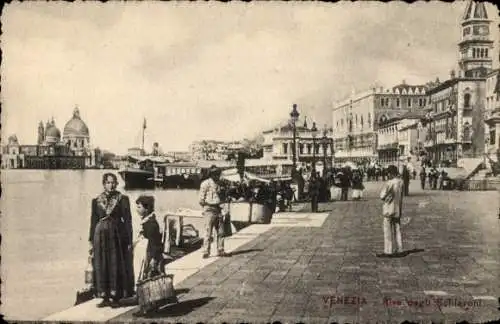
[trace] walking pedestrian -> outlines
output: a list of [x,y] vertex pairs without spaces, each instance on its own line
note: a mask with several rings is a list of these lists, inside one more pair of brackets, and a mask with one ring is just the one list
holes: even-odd
[[362,192],[364,188],[363,181],[362,177],[359,171],[360,170],[354,170],[353,174],[352,183],[352,196],[353,200],[360,200],[362,197]]
[[[409,186],[411,174],[410,176],[410,170],[407,162],[401,162],[403,163],[401,166],[399,173],[401,175],[403,182],[403,192],[405,196],[408,196],[409,194]],[[404,161],[404,159],[401,160]]]
[[388,167],[387,173],[389,180],[385,183],[379,197],[383,200],[382,212],[383,218],[384,246],[384,255],[393,256],[399,253],[403,252],[402,239],[400,223],[402,213],[403,191],[403,181],[398,176],[398,172],[397,167],[392,165]]
[[434,171],[432,167],[429,167],[428,179],[429,185],[429,187],[432,191],[433,187],[434,177],[435,176]]
[[206,229],[206,233],[203,245],[203,258],[208,258],[210,254],[210,245],[212,241],[212,235],[215,230],[216,236],[217,256],[226,256],[224,249],[224,238],[221,232],[223,219],[222,218],[222,211],[221,204],[223,203],[220,197],[221,186],[220,186],[219,181],[221,173],[220,169],[213,165],[212,165],[209,171],[209,178],[203,181],[200,186],[199,198],[199,202],[203,209],[203,215],[205,219]]
[[317,212],[318,210],[318,203],[320,191],[320,184],[318,180],[317,176],[315,172],[313,172],[310,177],[309,182],[308,192],[310,196],[311,200],[311,211],[313,212]]
[[420,173],[420,177],[421,187],[423,191],[425,189],[426,175],[427,177],[425,167],[422,167]]
[[340,177],[341,184],[340,182],[341,190],[341,200],[343,201],[347,201],[348,199],[348,194],[350,183],[350,179],[347,170],[344,170],[344,172],[341,172]]
[[437,189],[438,180],[439,176],[439,172],[438,171],[434,166],[433,169],[432,189],[435,190]]

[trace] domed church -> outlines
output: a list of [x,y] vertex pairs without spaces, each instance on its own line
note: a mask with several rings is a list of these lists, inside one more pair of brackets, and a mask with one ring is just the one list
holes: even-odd
[[65,125],[62,135],[53,118],[44,125],[40,120],[38,127],[38,140],[36,145],[21,145],[16,141],[10,141],[9,144],[2,148],[2,164],[3,168],[57,169],[80,169],[96,167],[100,158],[100,151],[97,149],[92,149],[90,143],[89,129],[83,120],[81,119],[78,107],[73,110],[73,116]]
[[67,122],[64,128],[63,133],[63,141],[76,156],[84,156],[90,154],[90,141],[89,130],[85,122],[81,119],[80,114],[78,107],[75,107],[72,118]]

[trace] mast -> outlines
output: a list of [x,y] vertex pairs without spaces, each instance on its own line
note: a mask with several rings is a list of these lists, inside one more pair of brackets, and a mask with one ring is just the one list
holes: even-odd
[[141,151],[143,155],[145,155],[144,148],[144,141],[146,125],[146,120],[144,117],[144,120],[142,130],[142,136]]

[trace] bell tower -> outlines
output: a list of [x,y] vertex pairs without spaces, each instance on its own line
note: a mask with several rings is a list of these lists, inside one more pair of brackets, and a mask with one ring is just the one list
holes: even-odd
[[477,2],[472,0],[468,2],[461,24],[462,32],[462,38],[458,45],[460,54],[459,65],[462,75],[469,78],[473,78],[484,77],[492,68],[492,56],[493,42],[490,33],[490,23],[484,2]]
[[42,121],[39,122],[38,131],[38,142],[37,140],[38,145],[44,144],[43,143],[45,139],[45,135],[43,123]]

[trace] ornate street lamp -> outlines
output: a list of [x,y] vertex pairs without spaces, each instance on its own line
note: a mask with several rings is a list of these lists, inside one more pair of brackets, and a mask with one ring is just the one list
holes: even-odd
[[323,163],[324,167],[323,170],[323,174],[324,178],[326,176],[327,166],[327,149],[329,142],[327,135],[327,129],[326,124],[323,131],[323,135],[321,140],[323,148]]
[[313,138],[313,155],[312,168],[312,172],[314,172],[316,171],[315,167],[316,159],[316,137],[318,133],[318,129],[316,128],[316,124],[314,121],[311,129],[311,133]]
[[298,119],[300,114],[297,110],[297,105],[293,103],[293,108],[290,114],[293,132],[293,137],[292,158],[292,177],[293,177],[296,170],[296,123]]

